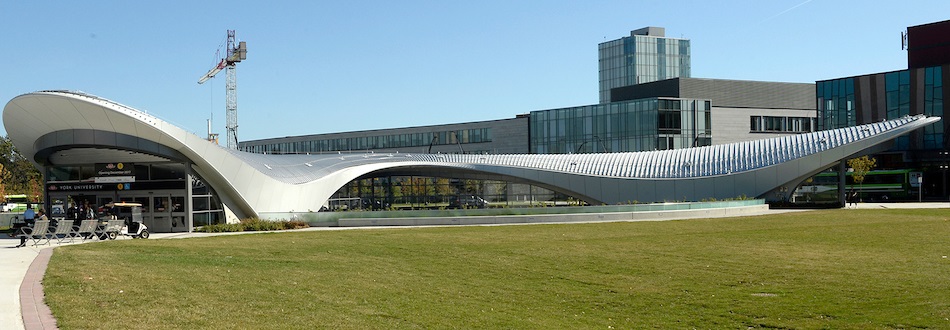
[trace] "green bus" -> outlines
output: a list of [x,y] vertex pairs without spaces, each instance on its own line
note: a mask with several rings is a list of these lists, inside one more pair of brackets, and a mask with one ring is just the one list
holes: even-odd
[[27,208],[27,204],[35,204],[29,200],[28,196],[24,194],[17,194],[13,195],[4,195],[5,201],[0,206],[2,208],[2,212],[13,212],[20,213],[24,212]]
[[[917,178],[921,175],[920,171],[909,169],[899,170],[874,170],[867,173],[862,184],[855,184],[852,172],[847,172],[845,177],[846,191],[855,190],[862,199],[879,201],[900,200],[917,200],[918,185]],[[838,195],[837,187],[838,181],[838,172],[822,172],[802,184],[796,192],[796,197],[814,200],[836,200]]]

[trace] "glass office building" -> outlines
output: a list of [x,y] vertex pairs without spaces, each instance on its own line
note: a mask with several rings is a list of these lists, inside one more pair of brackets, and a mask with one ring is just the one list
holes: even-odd
[[[916,69],[911,69],[871,75],[836,79],[817,82],[816,89],[818,116],[818,130],[824,130],[853,126],[915,114],[925,114],[929,116],[944,116],[942,80],[943,81],[942,67],[938,66]],[[944,148],[944,125],[939,123],[924,128],[918,133],[898,138],[892,150],[931,150]]]
[[530,115],[530,143],[531,153],[547,154],[610,152],[627,152],[661,150],[711,145],[711,101],[704,99],[666,98],[649,98],[620,102],[549,110],[533,111]]
[[690,77],[690,41],[686,39],[665,38],[664,28],[649,27],[632,31],[630,36],[606,42],[599,44],[599,67],[600,103],[606,103],[611,102],[611,89],[626,86],[679,77]]
[[[827,130],[883,121],[918,114],[943,117],[943,120],[896,139],[893,146],[888,150],[871,155],[877,160],[876,170],[893,171],[887,173],[905,173],[896,179],[886,182],[898,185],[900,191],[883,192],[873,191],[864,196],[865,200],[879,198],[916,200],[931,199],[947,200],[949,191],[947,174],[950,162],[946,135],[948,111],[944,104],[945,92],[943,86],[950,70],[950,65],[917,68],[821,81],[816,82],[817,114],[817,130]],[[915,180],[922,177],[922,183]]]

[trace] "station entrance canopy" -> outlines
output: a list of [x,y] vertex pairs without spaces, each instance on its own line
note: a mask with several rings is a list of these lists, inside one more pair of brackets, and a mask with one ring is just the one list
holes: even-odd
[[189,171],[214,190],[228,212],[239,218],[272,218],[292,211],[319,210],[338,189],[354,179],[385,173],[436,173],[468,177],[487,176],[539,186],[570,195],[594,205],[630,202],[658,202],[678,200],[728,199],[741,196],[774,199],[787,198],[801,181],[845,159],[865,154],[904,134],[939,121],[939,117],[911,116],[860,126],[745,142],[684,149],[626,153],[580,154],[498,154],[484,155],[462,154],[376,153],[304,155],[266,155],[227,149],[147,113],[100,97],[70,91],[43,91],[20,95],[4,107],[3,121],[10,138],[21,153],[40,167],[69,163],[88,163],[170,161],[186,164]]

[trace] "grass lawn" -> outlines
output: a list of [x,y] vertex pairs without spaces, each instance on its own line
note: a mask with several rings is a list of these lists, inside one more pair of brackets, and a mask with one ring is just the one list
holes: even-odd
[[950,210],[826,210],[741,218],[655,222],[506,226],[371,229],[253,234],[174,240],[121,240],[56,248],[44,279],[46,298],[61,329],[123,328],[173,329],[348,328],[617,328],[822,328],[845,329],[892,328],[950,328],[950,232]]

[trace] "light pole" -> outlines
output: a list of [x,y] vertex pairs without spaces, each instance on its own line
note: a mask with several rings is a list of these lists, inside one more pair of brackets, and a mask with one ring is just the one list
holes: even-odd
[[701,137],[705,137],[705,132],[700,132],[696,134],[696,135],[693,142],[693,147],[698,147],[698,141],[700,138]]
[[941,169],[943,178],[942,191],[942,196],[948,196],[948,202],[950,200],[950,195],[949,197],[947,188],[948,184],[947,179],[947,172],[950,167],[950,151],[941,151],[939,154],[942,156],[943,162],[939,167]]

